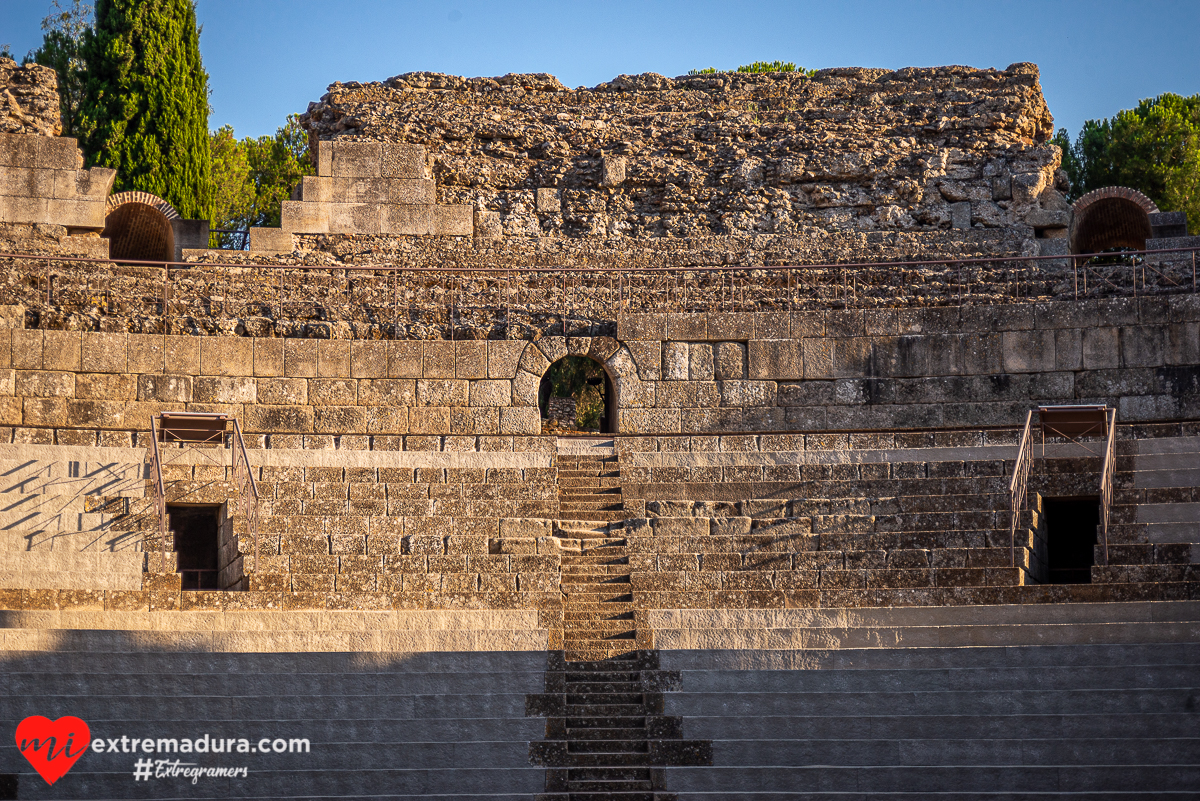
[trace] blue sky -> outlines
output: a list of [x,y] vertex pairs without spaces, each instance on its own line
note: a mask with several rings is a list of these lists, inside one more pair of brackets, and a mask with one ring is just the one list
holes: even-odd
[[[755,60],[790,60],[806,67],[863,66],[891,68],[953,64],[1002,68],[1017,60],[1039,63],[1046,98],[1058,124],[1075,134],[1085,119],[1107,116],[1163,92],[1200,94],[1200,3],[1195,0],[1120,2],[1113,0],[970,1],[830,0],[823,2],[708,2],[574,2],[441,0],[410,2],[383,0],[198,0],[202,51],[212,90],[212,127],[231,124],[239,136],[273,133],[289,113],[301,112],[334,81],[375,81],[408,71],[429,70],[469,76],[548,71],[570,86],[595,85],[619,74],[655,71],[672,77],[698,67],[729,68]],[[41,43],[40,23],[50,0],[0,0],[0,39],[19,56]]]

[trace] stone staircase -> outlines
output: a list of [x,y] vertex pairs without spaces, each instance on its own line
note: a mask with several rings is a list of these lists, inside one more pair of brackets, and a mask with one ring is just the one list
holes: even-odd
[[552,652],[546,675],[546,693],[527,697],[527,714],[547,717],[546,740],[530,743],[531,762],[547,766],[545,792],[537,796],[538,801],[675,801],[677,795],[665,791],[665,767],[710,765],[712,761],[712,747],[709,741],[689,741],[682,739],[682,718],[664,715],[664,690],[677,688],[678,674],[660,670],[657,651],[635,651],[600,660],[572,661]]
[[53,447],[29,447],[23,455],[12,445],[0,458],[0,582],[0,589],[107,590],[141,590],[144,563],[138,519],[144,494],[143,465],[135,462],[85,461],[70,458],[79,455],[65,449],[57,459]]
[[563,549],[561,587],[563,595],[563,642],[568,660],[599,660],[631,652],[637,648],[630,566],[626,540],[618,522],[624,519],[619,463],[611,441],[583,441],[590,452],[585,455],[573,453],[579,449],[579,440],[560,440],[559,471],[560,519],[555,532]]
[[658,653],[639,649],[649,633],[639,636],[623,520],[625,516],[619,463],[612,441],[559,440],[559,496],[561,517],[554,530],[562,548],[563,652],[551,652],[546,675],[546,693],[528,698],[529,713],[547,717],[546,741],[530,744],[532,762],[547,766],[545,792],[537,797],[543,801],[673,801],[677,796],[665,792],[664,766],[710,763],[710,744],[683,742],[680,719],[663,716],[663,691],[672,685],[671,675],[658,670]]

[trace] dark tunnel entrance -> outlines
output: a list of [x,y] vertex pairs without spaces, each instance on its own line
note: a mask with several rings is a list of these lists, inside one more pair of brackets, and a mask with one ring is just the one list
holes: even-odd
[[148,204],[137,202],[130,202],[118,206],[107,215],[102,236],[110,241],[110,257],[115,260],[173,261],[175,256],[174,232],[170,220],[162,211]]
[[584,356],[567,356],[553,363],[541,380],[538,396],[538,404],[544,432],[585,433],[613,433],[616,429],[615,391],[608,373],[599,362]]
[[1115,249],[1142,250],[1153,235],[1149,214],[1157,212],[1157,207],[1141,193],[1125,187],[1108,187],[1088,194],[1075,203],[1071,235],[1071,252],[1079,254],[1100,253]]

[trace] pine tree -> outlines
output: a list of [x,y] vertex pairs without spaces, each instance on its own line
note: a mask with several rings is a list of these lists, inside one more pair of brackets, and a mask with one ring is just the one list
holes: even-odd
[[114,191],[142,190],[166,199],[184,218],[209,219],[211,206],[207,76],[201,63],[194,0],[97,0],[95,30],[87,35],[83,50],[88,72],[79,124],[89,164],[117,169]]

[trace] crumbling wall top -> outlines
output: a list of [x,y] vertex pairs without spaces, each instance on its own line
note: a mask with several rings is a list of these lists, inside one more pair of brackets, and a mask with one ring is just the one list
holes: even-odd
[[0,133],[15,133],[57,136],[62,133],[60,103],[56,74],[53,69],[35,64],[21,66],[8,58],[0,58]]

